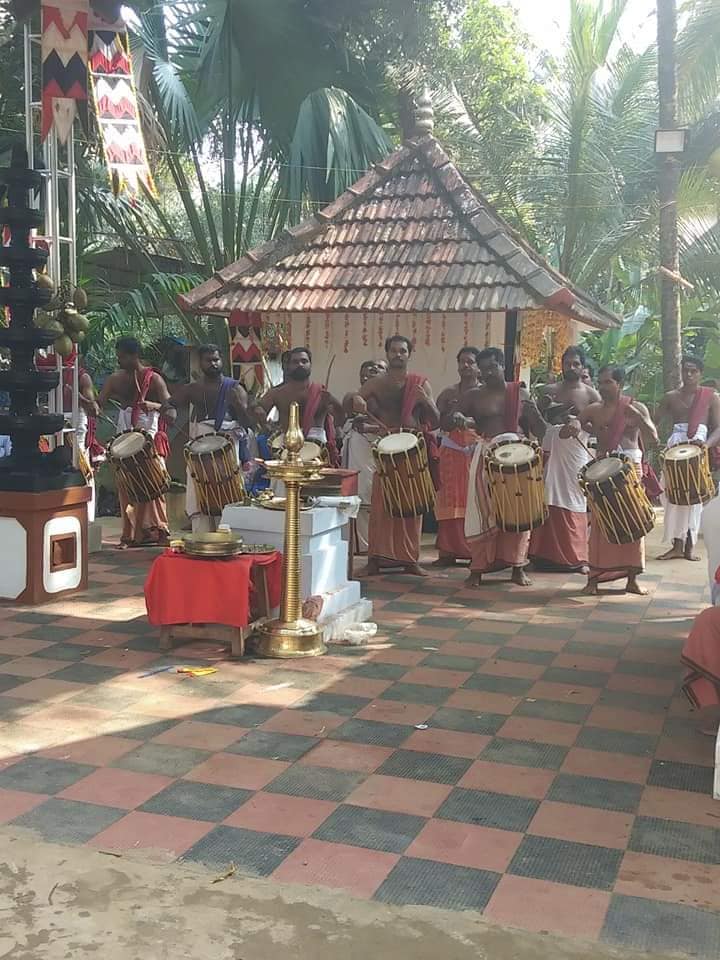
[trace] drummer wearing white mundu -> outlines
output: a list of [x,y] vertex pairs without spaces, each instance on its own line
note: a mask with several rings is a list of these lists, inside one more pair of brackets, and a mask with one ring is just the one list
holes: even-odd
[[[158,434],[160,413],[170,399],[167,385],[160,375],[140,362],[141,345],[135,338],[123,337],[116,342],[116,352],[119,371],[108,377],[97,400],[100,409],[110,401],[115,401],[120,407],[117,423],[117,434],[132,430],[144,431],[150,435],[158,446]],[[164,494],[144,503],[131,503],[121,485],[118,484],[118,495],[123,523],[121,538],[121,547],[165,544],[170,540],[166,505]],[[169,409],[167,417],[174,420],[175,413]]]
[[[639,479],[642,469],[641,434],[647,443],[657,442],[657,431],[646,406],[623,395],[625,372],[620,366],[605,366],[599,371],[598,386],[602,402],[590,404],[582,413],[582,424],[576,421],[568,426],[579,433],[581,429],[597,437],[599,458],[621,452],[632,463]],[[647,592],[637,584],[637,576],[644,571],[645,559],[644,536],[640,536],[632,542],[619,544],[609,542],[603,534],[598,523],[591,520],[588,550],[590,567],[587,584],[583,592],[589,595],[598,595],[598,583],[627,578],[626,592],[643,595]]]
[[[235,380],[223,375],[222,355],[218,346],[214,344],[203,344],[198,349],[198,356],[201,372],[200,378],[194,382],[179,386],[166,406],[174,408],[190,404],[192,408],[189,429],[190,440],[210,434],[223,432],[234,441],[236,459],[241,466],[251,461],[248,449],[248,431],[251,425],[247,410],[248,400],[246,390]],[[214,529],[218,518],[205,515],[201,511],[195,483],[188,467],[186,479],[186,512],[191,521],[193,532],[207,532]]]
[[[409,373],[407,369],[413,348],[411,340],[403,336],[395,335],[387,338],[385,348],[389,372],[371,378],[364,384],[359,392],[346,399],[354,415],[369,415],[383,425],[390,434],[405,431],[423,431],[427,434],[439,426],[439,414],[429,381],[422,375]],[[382,567],[399,567],[416,576],[428,576],[419,565],[422,513],[400,517],[391,516],[386,507],[379,477],[376,473],[373,482],[370,518],[368,530],[368,558],[367,575],[377,575]]]
[[[703,448],[701,456],[693,458],[697,463],[685,463],[689,479],[694,479],[693,474],[709,473],[709,466],[704,462],[708,451],[720,444],[720,397],[713,388],[700,385],[704,364],[701,358],[685,355],[682,360],[682,384],[680,388],[666,393],[656,413],[658,423],[665,419],[673,424],[667,444],[668,449],[683,444],[695,444]],[[663,472],[664,541],[670,545],[670,549],[659,557],[660,560],[673,559],[699,560],[693,549],[698,540],[703,503],[695,498],[684,499],[674,497],[667,468]],[[708,476],[708,500],[714,492],[714,486]]]
[[461,397],[457,409],[458,413],[467,418],[466,425],[473,425],[483,439],[477,444],[470,467],[467,504],[465,518],[465,535],[471,551],[471,571],[467,581],[469,586],[480,586],[484,574],[512,567],[511,579],[514,584],[525,586],[531,583],[524,570],[528,560],[530,531],[507,532],[499,528],[485,467],[485,456],[492,445],[504,440],[520,441],[520,431],[542,439],[546,426],[527,390],[518,382],[505,382],[503,351],[496,348],[488,348],[479,352],[478,363],[481,385],[468,391]]

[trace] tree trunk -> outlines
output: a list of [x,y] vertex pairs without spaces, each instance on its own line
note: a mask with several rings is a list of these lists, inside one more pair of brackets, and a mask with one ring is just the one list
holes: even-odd
[[[676,0],[657,0],[658,80],[659,104],[659,128],[664,129],[677,129],[677,75],[675,45],[677,25]],[[658,189],[660,209],[659,224],[660,264],[676,278],[679,273],[678,233],[677,226],[677,197],[680,174],[680,158],[672,154],[660,154],[658,158]],[[677,281],[663,272],[660,279],[661,289],[661,313],[664,387],[666,391],[677,388],[681,382],[680,294]]]

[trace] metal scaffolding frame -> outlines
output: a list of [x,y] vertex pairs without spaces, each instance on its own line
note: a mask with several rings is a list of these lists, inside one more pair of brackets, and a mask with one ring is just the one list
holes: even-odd
[[[77,258],[76,223],[77,207],[74,125],[65,145],[60,145],[54,125],[42,145],[39,136],[42,105],[40,94],[41,88],[41,34],[33,32],[31,22],[24,25],[24,76],[26,147],[29,167],[34,169],[36,154],[41,153],[43,166],[42,173],[45,184],[45,219],[44,234],[35,234],[49,245],[48,269],[57,289],[64,280],[69,280],[72,290],[77,286]],[[72,389],[71,426],[55,436],[55,445],[64,444],[64,433],[72,433],[75,439],[79,420],[79,364],[76,350],[73,366]],[[49,395],[49,412],[64,412],[64,375],[63,358],[57,354],[57,366],[60,376],[59,386]],[[77,468],[79,451],[77,442],[73,442],[73,465]]]

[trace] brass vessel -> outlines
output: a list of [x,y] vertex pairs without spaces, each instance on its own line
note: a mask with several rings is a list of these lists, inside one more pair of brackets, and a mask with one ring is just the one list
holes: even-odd
[[254,652],[259,656],[273,658],[295,658],[321,655],[327,651],[316,622],[303,618],[300,591],[299,510],[300,490],[303,483],[321,478],[321,461],[302,462],[299,455],[304,443],[304,437],[299,424],[299,408],[297,402],[290,405],[288,429],[285,434],[286,459],[264,462],[270,478],[281,480],[286,488],[283,577],[279,619],[260,624],[250,641]]

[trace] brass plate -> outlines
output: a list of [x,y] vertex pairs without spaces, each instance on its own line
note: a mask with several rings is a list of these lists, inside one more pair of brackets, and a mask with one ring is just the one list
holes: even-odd
[[183,548],[186,555],[193,557],[219,558],[237,556],[240,552],[244,543],[241,537],[231,534],[216,532],[190,534],[183,538]]
[[[286,498],[282,497],[274,497],[272,498],[264,499],[256,501],[257,505],[265,509],[284,511],[286,504]],[[305,505],[301,503],[300,508],[301,511],[309,509],[309,505]]]
[[250,554],[254,555],[258,555],[274,553],[277,549],[273,546],[268,544],[243,544],[239,552],[241,556]]

